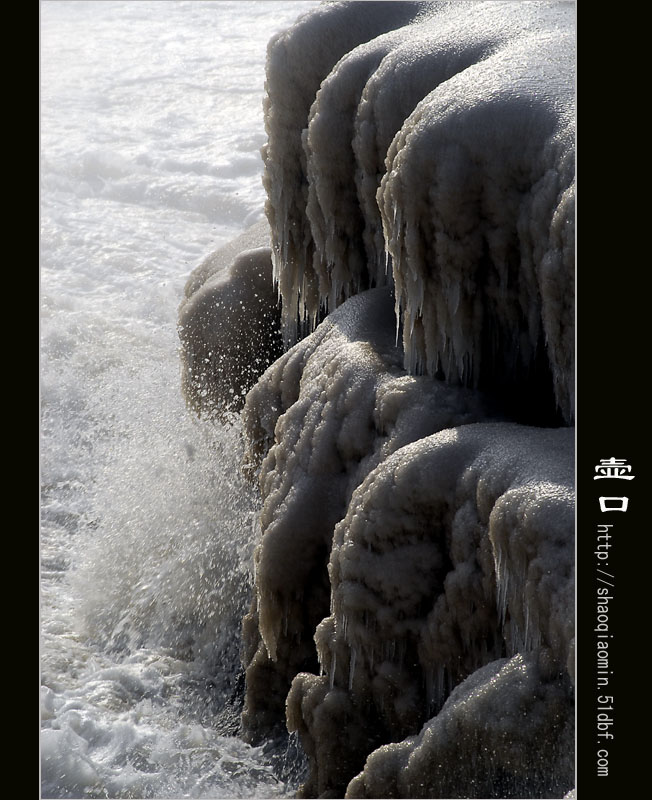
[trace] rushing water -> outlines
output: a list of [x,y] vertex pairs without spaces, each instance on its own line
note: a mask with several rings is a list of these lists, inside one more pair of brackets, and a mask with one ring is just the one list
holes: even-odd
[[294,788],[290,769],[280,770],[265,750],[249,748],[236,736],[239,620],[251,585],[250,560],[257,516],[256,499],[239,474],[239,425],[217,427],[192,417],[181,398],[176,317],[186,277],[203,258],[263,216],[260,148],[264,141],[262,104],[266,42],[275,30],[286,27],[315,2],[152,2],[148,1],[60,2],[41,2],[41,550],[42,796],[47,797],[286,797]]

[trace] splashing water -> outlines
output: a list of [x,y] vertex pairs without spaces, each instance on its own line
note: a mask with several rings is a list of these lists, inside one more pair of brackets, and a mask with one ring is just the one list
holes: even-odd
[[273,797],[292,791],[273,771],[268,756],[238,739],[240,619],[249,601],[252,547],[257,517],[256,501],[240,476],[239,424],[217,425],[191,417],[181,396],[176,317],[185,281],[195,264],[264,215],[259,148],[264,140],[262,116],[265,46],[272,31],[286,26],[313,3],[205,2],[48,2],[41,5],[41,531],[42,794],[47,797]]

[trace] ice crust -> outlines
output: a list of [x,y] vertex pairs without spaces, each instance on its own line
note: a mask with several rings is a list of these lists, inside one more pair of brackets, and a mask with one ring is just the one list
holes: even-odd
[[301,797],[564,797],[573,787],[574,600],[574,56],[574,4],[563,2],[325,3],[271,40],[268,49],[263,158],[270,240],[267,249],[236,248],[220,257],[232,262],[227,278],[215,277],[208,261],[190,281],[184,328],[189,331],[186,364],[202,349],[222,348],[233,371],[208,371],[198,385],[213,404],[231,409],[224,394],[238,385],[242,339],[250,331],[215,309],[215,298],[258,294],[258,275],[276,287],[248,306],[250,327],[274,310],[274,325],[282,327],[283,352],[262,374],[253,372],[242,415],[247,444],[244,471],[260,485],[261,535],[255,551],[255,592],[242,628],[246,689],[243,723],[246,738],[258,744],[282,728],[298,733],[311,766]]

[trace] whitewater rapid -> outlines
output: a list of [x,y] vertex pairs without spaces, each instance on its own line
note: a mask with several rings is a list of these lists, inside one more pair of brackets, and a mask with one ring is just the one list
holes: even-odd
[[314,2],[42,2],[40,70],[41,208],[41,664],[42,682],[41,789],[43,797],[272,797],[293,793],[292,768],[273,771],[270,756],[236,738],[239,622],[250,591],[252,546],[256,533],[257,501],[239,475],[240,436],[237,424],[224,427],[195,419],[182,399],[178,352],[177,311],[189,273],[204,257],[264,217],[260,150],[265,138],[262,111],[265,50],[270,34],[289,25]]

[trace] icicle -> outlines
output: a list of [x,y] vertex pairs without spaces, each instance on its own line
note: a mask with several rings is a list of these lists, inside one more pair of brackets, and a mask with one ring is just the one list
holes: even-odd
[[502,549],[498,544],[497,551],[494,557],[497,597],[497,609],[500,621],[501,627],[505,625],[507,605],[507,596],[508,580],[509,574],[507,569],[503,564],[503,556]]
[[426,701],[428,712],[431,715],[435,710],[436,706],[436,702],[433,671],[432,668],[427,668],[425,672],[425,681]]
[[331,669],[329,677],[329,688],[332,690],[334,687],[337,656],[335,650],[332,653],[331,665]]
[[522,650],[524,646],[524,638],[521,629],[516,620],[512,617],[510,620],[511,642],[511,648],[509,652],[510,657]]
[[500,612],[501,624],[504,625],[506,620],[507,604],[509,578],[510,574],[509,569],[506,568],[500,591]]
[[398,294],[395,303],[395,318],[396,322],[395,343],[397,347],[399,346],[402,314],[399,299],[398,301]]
[[437,674],[436,693],[435,700],[437,706],[440,706],[444,697],[444,688],[446,673],[445,667],[441,666],[437,666]]
[[375,663],[375,652],[373,648],[372,646],[367,653],[367,657],[366,659],[369,666],[370,671],[374,672],[373,671]]
[[356,663],[357,657],[357,648],[354,646],[352,646],[350,652],[349,680],[348,685],[348,689],[350,693],[353,687],[353,683]]

